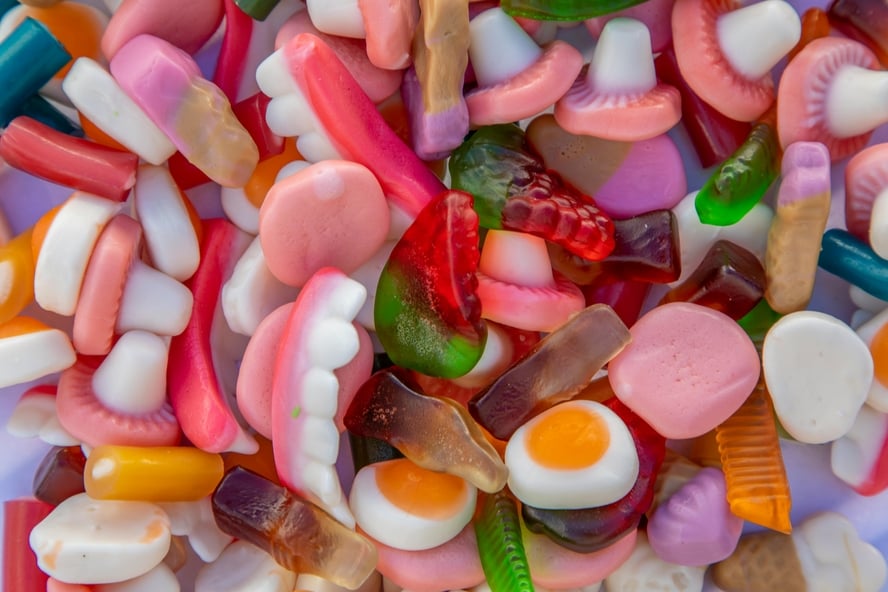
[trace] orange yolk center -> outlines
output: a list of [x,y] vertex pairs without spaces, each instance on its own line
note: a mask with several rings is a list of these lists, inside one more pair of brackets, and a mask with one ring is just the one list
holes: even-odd
[[574,470],[585,468],[594,464],[602,457],[609,447],[610,437],[608,427],[605,421],[600,415],[582,408],[571,407],[564,409],[552,409],[528,429],[525,442],[528,453],[533,460],[541,465],[551,469]]
[[870,349],[874,363],[874,368],[875,378],[882,384],[888,386],[888,325],[883,325],[875,334],[870,345]]
[[413,515],[432,520],[444,520],[459,512],[465,502],[467,487],[465,480],[452,475],[426,470],[404,458],[378,464],[375,476],[377,486],[385,498],[396,506]]

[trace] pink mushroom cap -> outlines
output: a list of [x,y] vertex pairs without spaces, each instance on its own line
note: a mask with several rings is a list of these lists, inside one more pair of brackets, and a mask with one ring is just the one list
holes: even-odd
[[581,70],[583,63],[582,55],[573,46],[561,41],[555,41],[544,48],[544,54],[524,71],[510,79],[494,85],[478,87],[467,93],[465,97],[472,126],[482,126],[517,121],[537,114],[553,104],[566,93]]
[[676,0],[672,14],[673,46],[681,74],[687,83],[700,98],[727,117],[739,121],[753,121],[762,115],[775,101],[774,85],[771,76],[767,75],[757,80],[751,80],[736,71],[723,53],[719,44],[716,25],[718,17],[742,6],[737,0]]

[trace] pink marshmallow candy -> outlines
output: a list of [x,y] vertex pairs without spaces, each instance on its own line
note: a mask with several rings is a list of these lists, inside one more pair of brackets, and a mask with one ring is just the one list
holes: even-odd
[[684,439],[699,436],[714,428],[737,410],[756,385],[760,372],[759,358],[753,343],[736,322],[724,314],[709,308],[689,303],[670,303],[656,308],[645,315],[630,329],[632,341],[609,365],[609,381],[617,397],[666,438]]

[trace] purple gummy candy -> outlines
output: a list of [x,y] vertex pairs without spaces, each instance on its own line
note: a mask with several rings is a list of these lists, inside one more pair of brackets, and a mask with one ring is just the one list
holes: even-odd
[[650,545],[662,560],[675,564],[689,566],[702,566],[718,562],[728,557],[736,549],[743,525],[743,520],[732,514],[726,499],[726,485],[723,471],[708,467],[702,469],[664,503],[660,505],[648,523],[647,532]]

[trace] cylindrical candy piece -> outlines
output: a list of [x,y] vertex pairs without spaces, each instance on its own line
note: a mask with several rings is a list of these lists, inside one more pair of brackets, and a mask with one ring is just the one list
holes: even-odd
[[29,117],[21,116],[13,120],[0,138],[0,156],[11,166],[43,179],[120,202],[125,200],[136,179],[137,155],[107,147],[88,140],[73,137],[60,132]]
[[219,454],[209,453],[193,447],[139,447],[104,445],[93,449],[87,460],[84,472],[86,492],[94,499],[141,500],[158,502],[177,501],[195,501],[210,495],[223,476],[223,458]]
[[4,90],[0,99],[0,126],[5,126],[15,117],[21,113],[22,104],[45,84],[71,59],[71,55],[44,25],[31,18],[26,18],[0,45],[0,86]]

